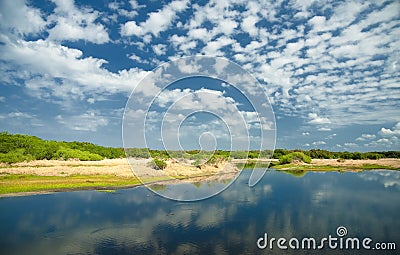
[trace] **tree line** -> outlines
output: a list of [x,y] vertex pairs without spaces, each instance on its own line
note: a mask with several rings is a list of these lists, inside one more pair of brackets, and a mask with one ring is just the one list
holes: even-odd
[[[19,134],[11,134],[7,132],[0,132],[0,162],[7,163],[13,163],[32,160],[53,159],[58,159],[101,160],[105,158],[111,159],[125,157],[125,152],[123,148],[104,147],[88,142],[71,142],[48,140],[44,140],[35,136]],[[255,151],[257,150],[245,151],[233,151],[217,150],[213,152],[196,150],[184,151],[174,151],[152,150],[144,148],[131,148],[126,150],[126,155],[130,157],[143,158],[159,158],[163,159],[174,158],[185,158],[199,161],[213,157],[244,159],[271,158],[271,156],[276,159],[289,159],[293,157],[299,158],[300,153],[314,159],[369,159],[392,158],[400,158],[400,151],[359,152],[332,152],[325,150],[318,149],[304,150],[297,150],[277,149],[273,152],[269,150]],[[307,159],[303,155],[302,159]]]
[[0,162],[7,163],[13,163],[32,160],[55,159],[78,159],[83,161],[94,160],[101,160],[105,158],[120,158],[125,156],[124,150],[120,148],[105,147],[86,142],[68,142],[62,141],[44,140],[35,136],[24,135],[20,134],[11,134],[7,132],[0,132]]
[[293,150],[281,149],[275,149],[273,152],[269,150],[255,151],[257,150],[245,151],[231,151],[217,150],[213,152],[195,150],[187,151],[173,151],[151,150],[144,148],[132,148],[127,150],[127,155],[131,157],[142,158],[146,158],[155,157],[167,159],[170,158],[186,158],[194,160],[201,158],[209,157],[210,155],[221,156],[227,158],[229,157],[237,159],[246,159],[269,158],[271,157],[275,159],[279,159],[283,156],[292,155],[301,155],[295,152],[301,153],[313,159],[369,159],[392,158],[400,158],[400,151],[388,151],[366,152],[350,152],[346,151],[340,152],[333,152],[319,149],[303,150],[297,149]]

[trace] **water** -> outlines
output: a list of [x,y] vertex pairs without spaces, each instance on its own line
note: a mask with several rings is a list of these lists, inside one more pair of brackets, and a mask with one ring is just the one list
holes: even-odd
[[[318,240],[329,235],[337,237],[336,230],[339,226],[345,226],[348,232],[347,237],[370,237],[375,242],[396,242],[398,255],[400,240],[400,221],[398,220],[400,208],[400,171],[371,171],[359,173],[342,173],[334,172],[318,173],[310,172],[300,178],[283,172],[269,171],[255,187],[249,188],[247,183],[250,171],[243,171],[237,180],[226,190],[217,196],[206,200],[192,203],[175,202],[158,196],[142,187],[119,191],[111,193],[93,191],[71,192],[0,199],[0,254],[254,254],[343,254],[347,251],[326,249],[320,250],[281,250],[275,246],[271,249],[260,250],[255,242],[267,232],[269,237],[299,238],[312,237]],[[372,252],[348,250],[347,254],[375,254]],[[213,183],[198,183],[199,188],[206,188]],[[376,254],[396,254],[396,251],[381,251]]]

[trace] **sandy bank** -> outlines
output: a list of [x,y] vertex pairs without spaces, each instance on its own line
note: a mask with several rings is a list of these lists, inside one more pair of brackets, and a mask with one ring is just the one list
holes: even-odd
[[396,159],[386,158],[385,159],[373,160],[352,160],[350,159],[342,161],[338,161],[337,159],[312,159],[312,161],[311,165],[320,166],[333,166],[350,167],[348,168],[355,167],[361,167],[364,165],[377,165],[391,167],[400,169],[400,159]]
[[[126,158],[122,159],[108,159],[100,161],[71,161],[49,160],[40,160],[28,162],[23,162],[10,165],[4,164],[0,165],[0,173],[15,174],[27,174],[43,176],[52,176],[87,175],[114,175],[124,177],[133,177],[134,175]],[[221,164],[216,167],[211,165],[200,168],[182,165],[175,163],[167,162],[168,166],[164,171],[155,170],[148,166],[149,159],[130,159],[131,164],[137,176],[142,177],[146,177],[163,176],[167,175],[172,176],[191,176],[206,175],[227,172],[235,172],[236,170],[233,164]],[[311,165],[316,166],[339,166],[344,168],[361,167],[364,165],[378,165],[391,167],[400,169],[400,159],[359,160],[347,160],[340,162],[335,159],[313,159]]]
[[141,178],[150,177],[175,176],[181,176],[185,177],[192,176],[210,175],[218,173],[225,173],[238,171],[233,164],[218,164],[218,166],[211,165],[203,166],[200,168],[188,165],[183,165],[169,161],[167,161],[167,168],[163,170],[156,170],[151,168],[148,163],[151,159],[129,159],[130,165],[127,159],[123,159],[107,159],[100,161],[72,161],[50,160],[40,160],[28,162],[23,162],[10,165],[4,164],[0,166],[0,173],[5,174],[26,174],[44,176],[59,176],[82,175],[112,175],[124,177],[131,177],[136,176]]

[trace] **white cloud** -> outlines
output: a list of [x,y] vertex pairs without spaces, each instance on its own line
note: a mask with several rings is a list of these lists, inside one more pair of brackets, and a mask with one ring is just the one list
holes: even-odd
[[316,145],[318,146],[319,145],[324,145],[327,143],[324,141],[315,141],[311,144]]
[[320,117],[315,113],[309,113],[308,116],[311,120],[307,123],[314,124],[329,124],[332,122],[326,117]]
[[43,30],[46,26],[46,22],[43,18],[42,14],[40,10],[32,7],[27,7],[27,0],[16,0],[10,1],[6,0],[4,1],[0,1],[0,27],[2,27],[2,30],[10,30],[22,35],[29,34],[35,34]]
[[386,137],[391,136],[400,136],[400,122],[399,122],[391,129],[387,129],[383,127],[381,129],[379,132],[379,134]]
[[123,2],[112,2],[108,4],[108,8],[115,11],[121,16],[132,18],[136,17],[138,14],[138,10],[146,6],[142,5],[140,5],[135,1],[129,1],[131,9],[132,10],[127,10],[123,8]]
[[303,136],[307,136],[311,134],[308,132],[303,132],[302,134]]
[[142,61],[141,58],[133,53],[129,55],[128,58],[135,61],[139,62]]
[[133,36],[131,35],[141,36],[147,33],[151,33],[155,36],[158,36],[160,32],[167,30],[171,26],[172,22],[176,19],[178,13],[182,11],[187,8],[188,0],[176,0],[166,5],[161,9],[155,12],[148,14],[148,18],[145,22],[141,22],[139,25],[134,21],[129,21],[122,25],[120,31],[122,36]]
[[15,112],[10,112],[8,115],[8,117],[13,118],[24,118],[29,119],[34,117],[35,116],[28,113],[24,112],[17,111]]
[[[53,79],[56,77],[62,80],[63,85],[73,86],[67,90],[77,92],[74,94],[80,94],[85,92],[96,93],[117,93],[122,92],[127,93],[131,91],[135,86],[148,72],[135,68],[127,70],[122,70],[117,73],[110,72],[101,66],[107,61],[91,57],[82,58],[82,51],[55,44],[56,43],[41,40],[28,42],[20,40],[16,42],[9,41],[4,45],[0,45],[0,51],[3,60],[9,61],[10,67],[29,73],[26,83],[37,90],[42,87],[50,89],[53,93],[61,97],[69,95],[59,94],[61,87]],[[33,84],[35,81],[46,80],[46,82]],[[37,76],[43,77],[38,80]],[[146,87],[146,89],[151,89],[151,87]]]
[[153,45],[152,47],[155,54],[159,56],[161,55],[165,55],[166,53],[166,49],[167,51],[166,45],[162,44],[156,44],[158,45]]
[[203,28],[198,28],[196,29],[192,29],[188,31],[188,37],[194,39],[206,41],[210,40],[212,36],[210,32],[207,29]]
[[226,35],[231,35],[234,31],[234,29],[238,26],[236,22],[230,19],[226,19],[225,21],[220,24],[221,31]]
[[362,134],[360,137],[356,138],[356,141],[364,141],[376,138],[376,135],[372,134]]
[[140,36],[144,34],[145,32],[145,31],[142,27],[137,25],[135,21],[128,21],[122,26],[121,27],[121,35],[125,36],[129,36],[133,35]]
[[71,41],[84,40],[99,44],[105,43],[110,41],[109,36],[104,26],[96,21],[99,17],[99,12],[89,8],[77,8],[74,4],[74,0],[52,0],[56,5],[56,7],[53,14],[48,17],[48,22],[56,25],[47,31],[49,34],[48,39],[58,41],[64,41],[66,40]]
[[257,36],[258,32],[258,30],[256,26],[254,25],[259,21],[258,17],[254,16],[249,16],[245,18],[244,18],[241,24],[241,28],[251,36]]
[[202,51],[207,55],[212,56],[223,56],[224,54],[221,50],[221,48],[225,47],[225,46],[233,44],[236,41],[232,39],[224,36],[222,36],[214,40],[213,40],[207,43],[207,44],[203,49]]
[[318,127],[318,131],[331,131],[331,128],[323,127],[319,128]]
[[95,132],[100,127],[107,126],[109,122],[108,119],[103,116],[100,115],[94,111],[87,111],[87,112],[80,115],[71,116],[67,116],[57,115],[56,118],[57,122],[64,125],[68,128],[72,130],[81,131],[90,131]]

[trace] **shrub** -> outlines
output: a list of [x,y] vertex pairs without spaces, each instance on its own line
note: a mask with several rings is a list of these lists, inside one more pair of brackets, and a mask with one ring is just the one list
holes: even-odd
[[279,157],[279,160],[280,164],[288,164],[292,162],[292,158],[290,154],[286,155],[284,155]]
[[206,163],[207,164],[212,164],[216,165],[225,161],[225,157],[221,156],[218,156],[214,155],[208,159]]
[[201,160],[200,159],[196,159],[192,164],[192,165],[197,167],[200,168],[202,164]]
[[89,151],[82,151],[75,149],[73,149],[62,147],[56,152],[55,158],[63,158],[64,160],[69,159],[78,159],[82,161],[98,161],[103,159],[103,157],[97,154],[88,152]]
[[293,162],[293,160],[295,160],[307,163],[311,163],[311,157],[304,154],[305,153],[299,152],[293,152],[286,155],[279,157],[279,160],[280,164],[288,164]]
[[162,159],[156,158],[154,158],[152,162],[153,168],[161,170],[165,169],[167,167],[167,163]]
[[0,153],[0,162],[7,163],[9,164],[14,163],[26,161],[34,160],[34,157],[30,155],[24,155],[24,150],[22,149],[16,149],[18,150],[11,151],[7,153]]

